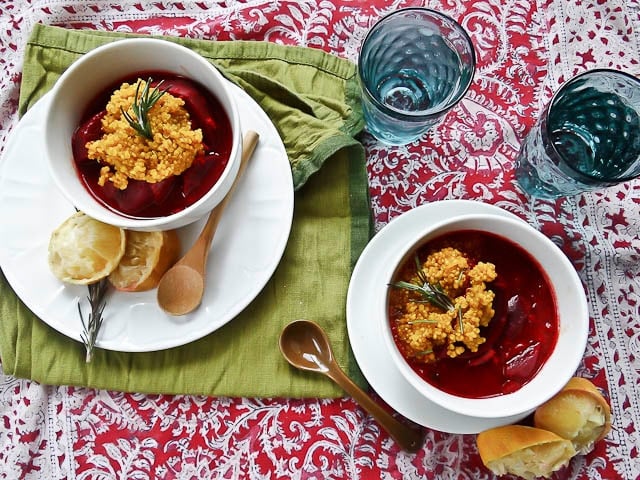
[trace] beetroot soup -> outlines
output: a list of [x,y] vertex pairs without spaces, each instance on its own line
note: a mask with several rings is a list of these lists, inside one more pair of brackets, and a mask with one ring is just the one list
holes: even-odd
[[[136,75],[125,78],[108,88],[90,103],[72,139],[72,145],[75,164],[80,178],[91,195],[113,210],[125,216],[140,218],[151,218],[170,215],[186,208],[199,200],[219,179],[227,165],[232,148],[232,135],[230,121],[219,101],[201,85],[189,79],[165,72],[142,72]],[[94,158],[90,158],[89,148],[103,140],[107,134],[103,119],[108,114],[106,107],[115,92],[125,83],[135,84],[139,79],[150,79],[150,90],[157,88],[159,92],[165,92],[172,101],[174,97],[185,102],[181,108],[189,115],[183,115],[193,131],[197,130],[199,142],[186,169],[161,179],[143,180],[125,177],[126,188],[112,180],[100,180],[105,168],[111,168],[99,155],[92,152]],[[136,137],[137,133],[131,128],[127,135],[141,145],[146,141]],[[167,129],[161,124],[157,128],[164,136]],[[184,140],[184,135],[178,134],[177,141]],[[170,140],[156,142],[162,145]],[[180,145],[175,151],[184,151]]]
[[487,398],[516,391],[531,380],[550,356],[558,339],[559,321],[554,290],[540,265],[523,249],[507,239],[485,232],[468,230],[446,234],[424,244],[399,267],[389,290],[388,313],[395,342],[406,361],[421,378],[435,387],[453,395],[469,398]]

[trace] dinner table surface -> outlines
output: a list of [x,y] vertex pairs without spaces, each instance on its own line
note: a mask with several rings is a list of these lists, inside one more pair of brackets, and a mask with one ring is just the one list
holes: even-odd
[[[36,23],[75,29],[172,36],[218,41],[261,41],[319,49],[355,63],[366,32],[378,18],[402,7],[423,6],[438,10],[456,19],[469,32],[477,54],[474,81],[462,101],[425,135],[407,146],[384,146],[364,130],[357,138],[365,147],[374,235],[397,217],[420,206],[445,200],[464,199],[495,205],[521,218],[553,240],[573,263],[585,287],[590,315],[589,339],[576,375],[591,379],[612,405],[612,430],[590,453],[576,457],[553,477],[559,479],[640,479],[640,286],[640,185],[637,181],[558,200],[533,199],[522,192],[513,178],[514,163],[521,143],[552,94],[566,79],[591,68],[613,68],[640,75],[640,4],[635,0],[207,0],[155,1],[3,0],[0,4],[0,149],[19,122],[18,105],[24,47]],[[0,365],[0,478],[7,479],[223,479],[247,478],[256,479],[489,479],[495,477],[481,463],[474,434],[452,434],[425,427],[425,443],[416,454],[403,451],[376,421],[345,394],[343,398],[236,398],[106,391],[71,385],[47,385],[5,374]]]

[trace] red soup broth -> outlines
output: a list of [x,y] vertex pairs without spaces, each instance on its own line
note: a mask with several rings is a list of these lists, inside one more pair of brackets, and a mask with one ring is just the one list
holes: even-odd
[[[112,210],[124,216],[135,218],[154,218],[174,214],[197,202],[220,178],[228,162],[232,148],[232,138],[231,123],[219,100],[201,85],[189,79],[171,73],[170,72],[141,72],[116,82],[90,102],[72,139],[73,156],[78,174],[84,186],[92,196]],[[87,158],[86,143],[102,138],[101,120],[106,113],[105,108],[112,93],[124,83],[134,84],[139,78],[144,79],[152,77],[152,87],[162,81],[160,88],[177,97],[183,99],[194,129],[200,128],[203,134],[204,154],[197,156],[191,166],[181,174],[156,183],[130,180],[126,189],[118,190],[108,180],[103,188],[98,185],[101,163]]]
[[[422,261],[432,252],[450,245],[469,255],[472,260],[492,263],[496,266],[497,279],[486,286],[496,294],[492,305],[496,313],[487,327],[481,327],[481,334],[486,340],[476,352],[467,351],[455,358],[448,357],[444,352],[436,352],[437,360],[427,364],[410,359],[403,351],[403,343],[398,339],[393,310],[388,310],[391,328],[396,344],[411,367],[420,377],[433,386],[452,395],[468,398],[487,398],[517,391],[534,377],[550,356],[558,339],[559,323],[557,304],[554,291],[544,271],[534,258],[518,245],[502,237],[482,231],[469,230],[446,234],[426,243],[417,250]],[[414,264],[413,254],[399,272]]]

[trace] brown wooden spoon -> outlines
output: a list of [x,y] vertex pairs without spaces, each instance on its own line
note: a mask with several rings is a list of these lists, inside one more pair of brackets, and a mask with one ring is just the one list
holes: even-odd
[[300,369],[322,373],[333,380],[358,402],[394,439],[403,450],[414,453],[420,450],[424,441],[424,433],[401,422],[385,410],[346,375],[336,362],[327,336],[320,326],[309,320],[297,320],[287,325],[281,333],[279,342],[280,350],[287,361],[292,365]]
[[184,315],[194,310],[200,305],[204,293],[207,261],[211,243],[223,212],[239,181],[258,142],[259,136],[255,131],[249,131],[244,135],[243,142],[241,163],[236,177],[229,191],[223,200],[211,212],[203,229],[193,245],[181,259],[163,275],[158,285],[157,292],[157,300],[160,307],[166,312],[172,315]]

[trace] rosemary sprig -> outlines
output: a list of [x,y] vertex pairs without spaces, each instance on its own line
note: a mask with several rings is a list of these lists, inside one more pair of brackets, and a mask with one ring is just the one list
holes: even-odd
[[94,348],[98,334],[103,322],[103,312],[106,304],[105,297],[107,290],[108,283],[105,278],[96,283],[88,285],[88,299],[91,310],[86,323],[83,315],[80,301],[78,301],[78,310],[84,331],[81,334],[81,338],[85,346],[86,352],[86,357],[85,359],[87,363],[91,362]]
[[427,349],[429,350],[425,350],[417,352],[417,356],[423,356],[428,355],[434,353],[432,349]]
[[440,323],[436,320],[424,319],[416,319],[418,320],[409,321],[405,322],[409,325],[422,324],[436,324]]
[[121,112],[123,116],[132,128],[140,135],[150,140],[154,138],[151,130],[151,126],[148,119],[148,114],[150,110],[155,104],[167,91],[158,89],[163,82],[161,81],[150,91],[149,87],[152,81],[150,77],[147,80],[141,93],[140,90],[141,80],[138,80],[133,103],[131,107],[135,118],[121,107]]
[[446,311],[456,310],[460,333],[464,335],[464,328],[461,308],[457,307],[439,284],[434,284],[430,283],[423,270],[417,253],[414,257],[416,268],[416,273],[419,283],[413,283],[402,281],[396,282],[391,284],[392,287],[404,289],[418,293],[423,298],[418,302],[426,303],[430,303]]

